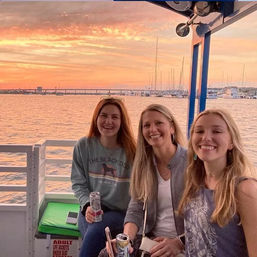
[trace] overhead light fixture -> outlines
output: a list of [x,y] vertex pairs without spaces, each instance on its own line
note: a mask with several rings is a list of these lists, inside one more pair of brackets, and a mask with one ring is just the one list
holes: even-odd
[[166,1],[167,4],[172,8],[177,11],[186,11],[190,9],[192,5],[192,1]]
[[199,14],[194,14],[186,23],[182,23],[178,24],[176,28],[176,32],[178,36],[183,37],[187,36],[189,34],[190,30],[189,26],[192,24],[193,24],[194,19],[199,16],[197,15]]
[[183,37],[187,36],[189,34],[190,30],[189,26],[185,23],[181,23],[179,24],[178,24],[176,28],[176,32],[178,36]]
[[200,16],[207,16],[209,13],[217,10],[216,6],[216,2],[203,1],[199,1],[195,3],[194,8],[194,13],[198,14]]
[[184,11],[189,10],[186,8],[192,8],[194,13],[186,23],[182,23],[178,24],[176,28],[176,32],[178,36],[183,37],[187,36],[189,34],[190,30],[189,25],[194,24],[193,21],[199,16],[204,17],[202,16],[207,16],[210,12],[220,11],[220,3],[215,1],[210,2],[208,1],[199,1],[195,2],[187,1],[181,1],[175,2],[177,1],[172,1],[170,2],[165,2],[171,7],[178,11]]

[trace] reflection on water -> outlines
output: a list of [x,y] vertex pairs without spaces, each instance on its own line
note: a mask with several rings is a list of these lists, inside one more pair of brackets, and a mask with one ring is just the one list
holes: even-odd
[[[94,107],[101,97],[99,96],[70,96],[32,95],[0,95],[0,140],[1,144],[32,144],[36,143],[42,139],[71,139],[76,140],[87,134],[89,127]],[[257,100],[251,99],[211,99],[207,101],[207,108],[222,108],[226,109],[231,113],[239,127],[247,152],[257,168],[257,132],[256,128],[257,122],[256,112],[257,108]],[[135,135],[137,135],[137,129],[139,117],[142,110],[148,105],[152,103],[159,103],[168,107],[174,114],[186,136],[187,126],[187,99],[181,99],[161,97],[152,97],[124,96],[123,99],[128,109]],[[0,154],[0,165],[25,166],[26,155],[22,154]],[[24,184],[25,178],[25,174],[17,173],[0,173],[1,184]],[[71,158],[72,154],[72,148],[67,148],[63,149],[56,147],[49,147],[47,154],[47,158],[64,158]],[[6,201],[19,203],[24,202],[24,193],[9,192],[7,193],[0,193],[0,202]],[[47,164],[48,175],[70,174],[70,165],[65,164],[57,167],[52,164]],[[47,182],[47,191],[57,190],[60,191],[71,191],[70,183],[64,182]]]

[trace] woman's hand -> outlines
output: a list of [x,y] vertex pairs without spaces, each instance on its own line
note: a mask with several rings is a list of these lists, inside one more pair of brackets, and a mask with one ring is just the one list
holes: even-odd
[[[92,206],[88,206],[85,213],[85,218],[88,223],[92,223],[95,222],[95,214],[91,207]],[[103,212],[101,209],[101,214],[103,214]]]
[[[112,239],[111,242],[114,255],[116,255],[118,252],[117,247],[117,243],[116,239]],[[106,249],[109,256],[111,257],[111,250],[109,245],[107,241],[106,242]],[[130,255],[133,251],[133,249],[131,245],[130,245],[129,249],[129,253]]]
[[[117,253],[116,240],[117,239],[112,239],[111,241],[111,245],[114,255],[118,254]],[[111,252],[110,246],[107,240],[106,242],[106,249],[109,256],[112,257]]]
[[153,240],[159,242],[159,244],[158,244],[151,249],[151,257],[156,257],[160,256],[165,257],[174,257],[183,250],[183,247],[179,239],[175,238],[159,237],[158,237]]

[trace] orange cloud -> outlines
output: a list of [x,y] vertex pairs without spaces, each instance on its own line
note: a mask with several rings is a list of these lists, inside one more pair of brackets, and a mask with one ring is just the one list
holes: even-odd
[[[171,72],[175,75],[174,81],[178,84],[184,56],[184,71],[183,80],[186,85],[189,81],[191,50],[191,37],[179,38],[175,33],[175,28],[178,23],[186,21],[185,17],[146,2],[84,2],[1,2],[0,15],[0,56],[1,76],[0,87],[34,87],[40,85],[44,87],[111,87],[116,86],[145,87],[151,84],[154,72],[155,60],[156,37],[159,37],[158,52],[158,83],[163,89],[171,84]],[[224,72],[231,74],[235,73],[234,80],[239,80],[243,64],[247,67],[246,74],[250,81],[257,80],[255,68],[257,63],[256,44],[256,26],[252,27],[249,33],[245,31],[245,19],[242,23],[238,22],[225,32],[218,32],[212,35],[209,79],[210,83],[221,80]],[[251,24],[256,24],[256,13],[249,17]]]

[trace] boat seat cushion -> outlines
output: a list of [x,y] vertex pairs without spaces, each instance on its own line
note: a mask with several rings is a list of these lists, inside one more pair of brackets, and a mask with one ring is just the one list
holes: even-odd
[[78,229],[78,224],[75,225],[66,223],[66,219],[69,211],[75,212],[79,212],[79,204],[64,203],[56,202],[49,202],[45,210],[39,223],[38,230],[40,232],[51,234],[74,236],[80,237],[80,233]]

